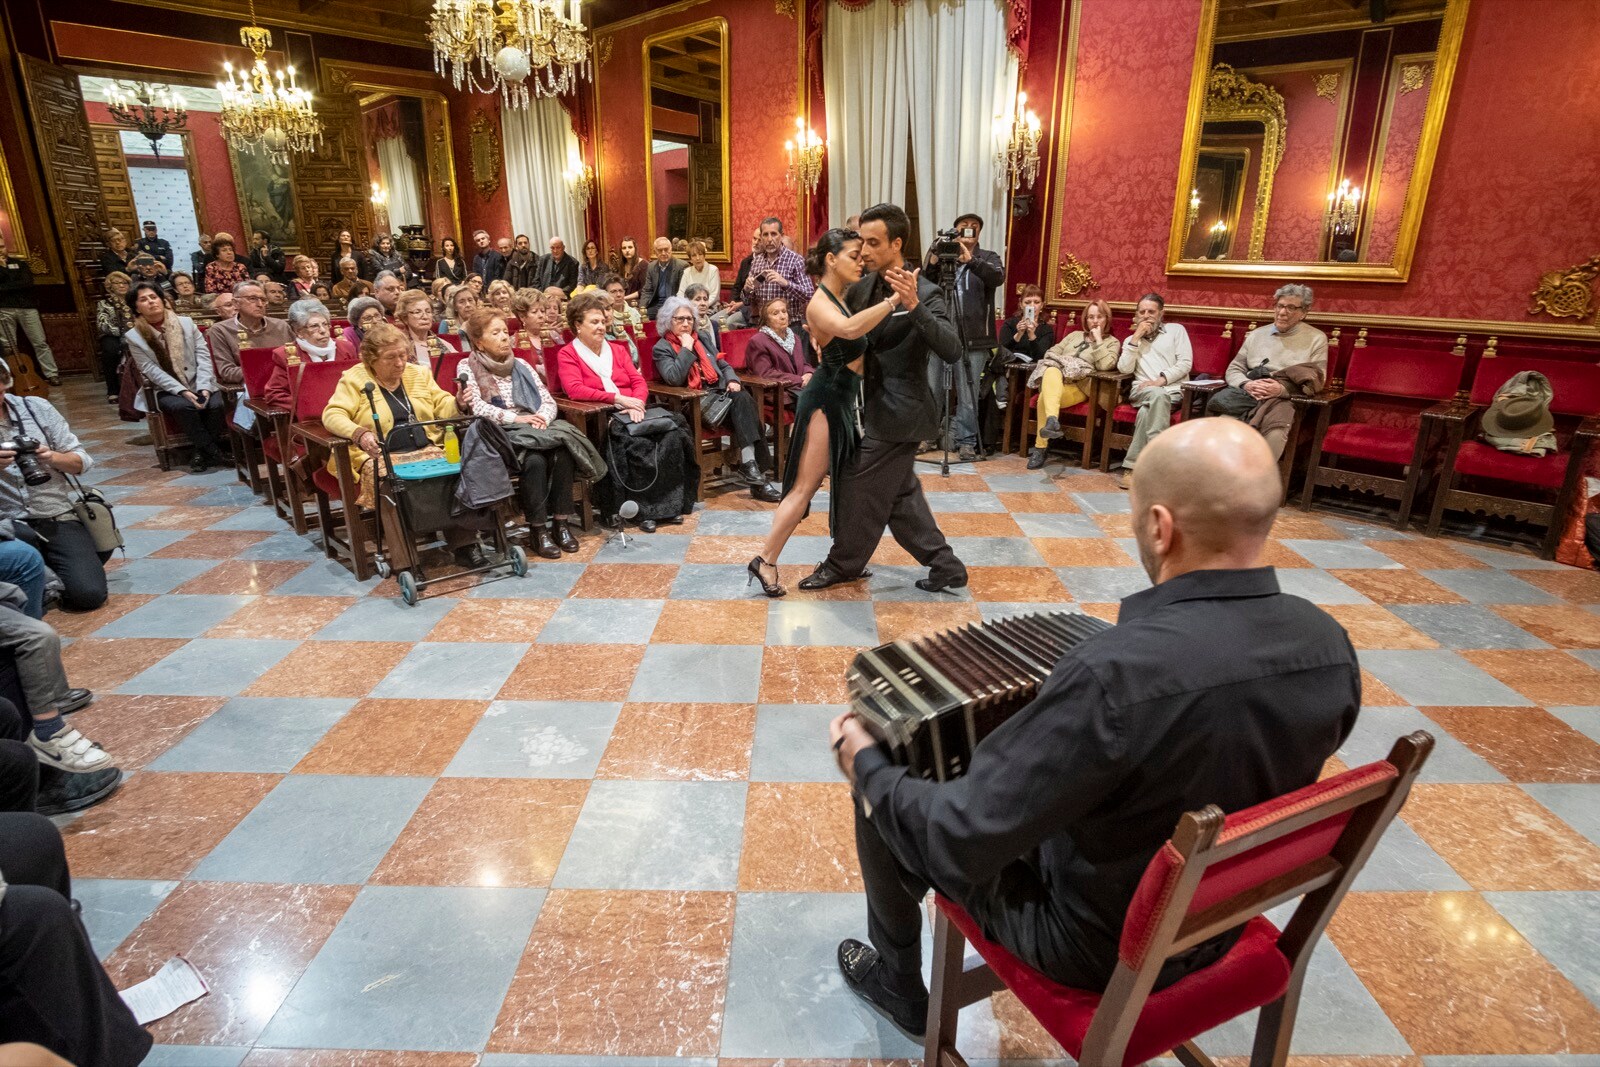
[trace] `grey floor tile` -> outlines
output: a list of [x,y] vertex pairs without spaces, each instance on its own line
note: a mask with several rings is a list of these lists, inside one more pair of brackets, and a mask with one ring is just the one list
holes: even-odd
[[620,703],[495,701],[470,733],[444,772],[445,776],[495,778],[559,778],[588,779],[594,775],[620,711]]
[[[783,565],[799,565],[814,566],[820,563],[826,558],[831,547],[831,539],[825,536],[805,535],[791,537],[784,547],[780,558]],[[889,540],[886,532],[884,539]]]
[[1569,654],[1581,660],[1592,668],[1600,669],[1600,650],[1587,649],[1585,650],[1570,650]]
[[1002,537],[955,537],[948,541],[960,560],[968,566],[1043,566],[1045,562],[1028,538]]
[[257,502],[257,496],[249,487],[241,484],[230,484],[217,487],[188,501],[188,506],[217,506],[245,508]]
[[150,764],[150,770],[264,773],[288,773],[321,738],[357,701],[350,699],[318,698],[267,698],[235,697]]
[[1019,474],[993,475],[984,475],[984,479],[991,492],[1042,492],[1054,490],[1056,486],[1052,478],[1042,471]]
[[[762,596],[758,586],[748,581],[746,567],[741,564],[685,564],[680,567],[670,591],[670,598],[677,600],[731,600]],[[781,561],[786,565],[791,562],[785,555]]]
[[1082,603],[1116,602],[1127,596],[1150,587],[1151,583],[1143,569],[1137,566],[1121,567],[1059,567],[1054,569],[1073,600]]
[[1402,820],[1396,819],[1388,827],[1352,888],[1358,892],[1381,891],[1465,891],[1472,888],[1445,860],[1436,853]]
[[636,674],[628,699],[632,701],[706,702],[755,702],[759,693],[762,646],[649,645],[646,649],[640,668]]
[[200,636],[254,600],[255,596],[225,595],[192,595],[168,594],[141,606],[100,628],[92,636],[99,638],[145,637],[150,638],[191,638]]
[[768,511],[705,510],[700,515],[695,528],[696,536],[753,536],[764,535],[771,531],[773,512]]
[[682,563],[691,539],[690,535],[674,535],[658,532],[653,534],[629,535],[625,544],[618,538],[611,536],[595,555],[595,562],[612,563]]
[[1104,536],[1104,532],[1089,514],[1022,513],[1013,515],[1014,520],[1029,538],[1097,538]]
[[428,778],[291,775],[284,778],[188,875],[195,880],[324,884],[364,883],[407,823],[434,781]]
[[1600,1055],[1503,1055],[1498,1054],[1481,1056],[1470,1055],[1422,1056],[1423,1067],[1600,1067]]
[[210,570],[222,561],[216,560],[201,560],[140,558],[133,559],[107,574],[107,583],[110,593],[161,594],[169,593],[178,586]]
[[1074,492],[1070,494],[1086,512],[1105,514],[1120,513],[1127,513],[1131,510],[1129,493],[1123,491],[1116,492]]
[[1493,907],[1512,924],[1523,937],[1583,992],[1593,1004],[1600,1008],[1600,892],[1488,892],[1483,895]]
[[148,1055],[141,1063],[141,1067],[237,1067],[251,1050],[246,1046],[195,1046],[154,1044]]
[[74,878],[72,884],[73,897],[82,905],[82,919],[98,957],[104,961],[154,911],[179,882],[168,880],[131,880]]
[[1501,570],[1428,569],[1416,572],[1476,604],[1542,604],[1559,603],[1558,598],[1531,584]]
[[318,640],[413,642],[423,640],[434,627],[459,601],[452,597],[427,598],[410,607],[399,598],[381,597],[367,597],[358,600],[314,635]]
[[1520,785],[1522,789],[1552,811],[1576,831],[1600,846],[1600,785],[1584,784],[1541,783]]
[[1285,538],[1281,542],[1316,566],[1326,568],[1403,570],[1402,565],[1372,548],[1353,541],[1347,541]]
[[545,895],[542,889],[373,886],[363,889],[261,1035],[261,1047],[480,1051],[487,1041]]
[[1570,726],[1594,740],[1600,741],[1600,707],[1569,706],[1567,707],[1550,707],[1546,709]]
[[1423,730],[1435,737],[1435,747],[1420,775],[1421,781],[1444,783],[1502,783],[1508,781],[1503,774],[1452,736],[1435,722],[1413,707],[1365,707],[1360,711],[1354,729],[1336,754],[1347,766],[1354,767],[1385,758],[1398,738],[1417,730]]
[[931,510],[936,513],[998,513],[1006,510],[999,498],[991,492],[924,491]]
[[1305,568],[1280,568],[1275,571],[1282,592],[1301,597],[1313,603],[1321,605],[1371,604],[1369,599],[1333,576],[1319,569]]
[[876,619],[871,602],[849,601],[828,601],[805,599],[784,598],[772,601],[769,607],[766,641],[768,645],[855,646],[872,647],[878,645]]
[[230,517],[212,525],[208,529],[214,531],[260,531],[278,533],[284,531],[285,523],[272,509],[263,507],[245,509]]
[[842,777],[827,741],[829,722],[847,708],[843,705],[758,705],[750,772],[750,781],[799,782],[838,782]]
[[1487,608],[1476,605],[1393,605],[1389,609],[1448,649],[1545,649],[1551,646]]
[[192,640],[115,690],[123,694],[206,696],[234,696],[241,692],[301,643],[292,640],[246,639],[202,639]]
[[397,697],[484,700],[493,699],[529,647],[529,643],[484,642],[472,643],[450,642],[425,642],[416,644],[406,656],[370,693],[375,697]]
[[314,554],[318,559],[298,574],[274,588],[273,595],[350,596],[363,596],[379,584],[381,579],[375,575],[363,581],[358,581],[351,572],[337,562],[321,558],[319,549]]
[[518,578],[511,576],[483,582],[473,588],[464,595],[475,598],[506,599],[560,599],[566,597],[583,573],[586,564],[552,561],[548,562],[534,559],[524,577]]
[[[134,529],[122,528],[124,543],[123,553],[130,560],[143,558],[189,536],[192,531],[149,529]],[[117,513],[120,521],[121,508],[117,508]]]
[[747,785],[743,782],[677,782],[602,780],[592,784],[552,884],[555,888],[734,891],[742,845],[744,808]]
[[1361,664],[1413,706],[1477,705],[1484,706],[1527,706],[1530,701],[1454,652],[1446,650],[1375,650],[1358,653]]
[[539,644],[647,644],[662,610],[663,601],[646,599],[588,599],[575,598],[565,600],[541,630],[537,639]]
[[[243,559],[287,561],[323,558],[321,550],[310,538],[284,530],[281,521],[277,529],[281,531],[238,552],[234,558]],[[341,571],[345,569],[331,560],[326,562],[328,566],[338,567]],[[248,509],[240,514],[251,514],[254,509]]]
[[954,601],[972,600],[971,589],[967,587],[930,592],[917,588],[915,582],[928,576],[928,569],[918,566],[900,566],[874,565],[869,568],[873,574],[868,580],[869,595],[873,601],[946,603]]
[[1476,545],[1452,539],[1447,543],[1453,548],[1501,570],[1538,570],[1559,569],[1562,565],[1553,561],[1546,561],[1528,552],[1521,552],[1502,549],[1486,545]]

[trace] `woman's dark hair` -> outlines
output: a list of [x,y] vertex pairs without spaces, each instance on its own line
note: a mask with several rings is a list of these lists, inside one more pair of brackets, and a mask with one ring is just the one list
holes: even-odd
[[457,257],[460,257],[460,247],[457,241],[453,237],[447,236],[441,239],[440,246],[440,257],[446,255],[445,246],[448,244],[451,250],[450,254]]
[[270,245],[271,239],[270,234],[266,231],[262,229],[257,229],[252,232],[252,238],[258,237],[266,239]]
[[882,222],[886,227],[888,239],[892,241],[897,238],[901,240],[903,252],[906,243],[910,238],[910,223],[906,212],[898,205],[887,203],[881,203],[868,208],[862,212],[859,219],[861,224],[873,221]]
[[590,290],[574,295],[567,305],[566,312],[568,327],[575,333],[579,325],[588,313],[595,310],[607,310],[610,305],[609,297],[601,292]]
[[238,252],[233,237],[224,235],[213,237],[212,250],[214,254],[219,253],[221,249],[225,248]]
[[172,308],[171,300],[160,286],[148,281],[140,281],[129,290],[125,297],[126,302],[130,310],[137,314],[138,312],[137,304],[140,294],[144,291],[150,291],[155,292],[169,310]]
[[827,255],[839,255],[848,243],[860,240],[860,235],[856,230],[834,227],[824,232],[818,239],[814,247],[807,253],[805,263],[807,274],[814,278],[821,278],[825,271]]

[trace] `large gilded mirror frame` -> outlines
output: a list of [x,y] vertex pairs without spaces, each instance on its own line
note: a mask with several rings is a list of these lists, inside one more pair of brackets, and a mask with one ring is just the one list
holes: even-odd
[[732,264],[730,136],[730,36],[727,18],[715,17],[649,35],[642,42],[641,62],[644,94],[643,142],[645,166],[646,212],[653,232],[656,218],[655,183],[651,175],[651,162],[653,157],[652,86],[651,50],[653,45],[677,41],[698,33],[716,31],[720,42],[719,114],[718,119],[721,178],[721,221],[724,238],[722,246],[707,250],[707,262]]
[[[1266,158],[1257,192],[1257,209],[1263,224],[1254,227],[1247,257],[1216,260],[1182,258],[1188,236],[1191,184],[1201,146],[1202,129],[1206,120],[1262,119],[1257,115],[1239,113],[1245,102],[1237,86],[1217,85],[1219,73],[1212,61],[1220,0],[1202,0],[1202,9],[1178,173],[1166,266],[1168,274],[1260,278],[1330,279],[1399,283],[1409,278],[1439,138],[1448,107],[1450,91],[1464,33],[1469,0],[1449,0],[1440,27],[1433,81],[1411,178],[1412,195],[1407,198],[1399,224],[1393,259],[1388,263],[1299,262],[1258,260],[1266,229],[1264,224],[1271,194]],[[1217,110],[1231,95],[1237,107],[1222,114]],[[1285,130],[1279,125],[1277,155],[1281,158]],[[1225,89],[1227,94],[1213,101],[1216,89]]]
[[[1264,247],[1275,173],[1283,158],[1286,118],[1283,97],[1275,90],[1237,73],[1225,64],[1218,64],[1209,74],[1202,123],[1259,123],[1263,129],[1250,240],[1246,258],[1252,261],[1261,261]],[[1235,231],[1240,210],[1236,205],[1230,213]],[[1248,150],[1236,150],[1245,152],[1245,170],[1249,169]]]

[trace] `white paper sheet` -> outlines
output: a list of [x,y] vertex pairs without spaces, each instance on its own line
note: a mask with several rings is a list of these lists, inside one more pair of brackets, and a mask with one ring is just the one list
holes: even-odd
[[180,955],[169,960],[155,975],[120,992],[120,996],[132,1012],[141,1026],[170,1014],[182,1006],[208,993],[208,987],[192,964]]

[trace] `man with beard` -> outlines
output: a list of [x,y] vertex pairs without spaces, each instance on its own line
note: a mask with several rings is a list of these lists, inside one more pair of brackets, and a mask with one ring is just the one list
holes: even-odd
[[544,288],[538,281],[541,260],[531,250],[531,244],[527,235],[520,234],[515,237],[513,252],[505,261],[502,277],[515,290],[526,288]]

